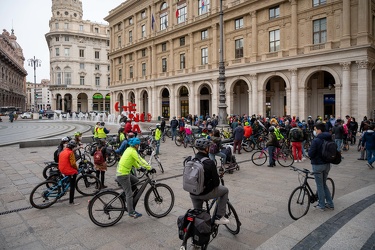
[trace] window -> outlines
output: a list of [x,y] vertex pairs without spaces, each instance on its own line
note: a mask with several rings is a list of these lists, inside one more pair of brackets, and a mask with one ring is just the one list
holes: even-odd
[[146,55],[146,49],[142,49],[141,52],[142,57],[145,57]]
[[71,83],[71,72],[64,72],[64,80],[66,85],[70,85]]
[[55,48],[55,52],[56,56],[60,56],[60,52],[59,48]]
[[180,54],[180,69],[185,69],[185,54]]
[[83,25],[79,25],[79,30],[82,31],[84,30],[84,26]]
[[184,6],[180,6],[182,7],[178,6],[177,9],[176,14],[177,18],[177,22],[178,24],[186,22],[187,16],[187,9],[186,5]]
[[96,86],[100,86],[100,77],[95,77],[95,84]]
[[79,51],[79,57],[84,57],[84,51],[85,50],[81,49]]
[[145,77],[146,75],[146,63],[142,63],[142,77]]
[[85,77],[84,76],[80,76],[80,85],[84,85],[85,83]]
[[99,51],[95,51],[95,59],[99,59]]
[[69,23],[64,23],[64,28],[67,29],[69,28]]
[[274,30],[269,32],[269,44],[270,42],[269,51],[271,52],[275,52],[280,50],[280,30]]
[[94,28],[95,33],[99,33],[99,28]]
[[59,29],[59,23],[55,23],[55,28],[58,29]]
[[62,83],[61,74],[61,72],[57,72],[56,77],[58,86],[59,85],[63,84]]
[[243,38],[235,40],[235,58],[242,58],[243,56]]
[[65,41],[69,41],[69,36],[65,36]]
[[162,72],[167,72],[167,60],[168,59],[164,58],[162,60]]
[[129,59],[130,61],[133,60],[133,56],[132,55],[134,54],[129,54]]
[[121,48],[121,36],[118,36],[118,48]]
[[238,29],[243,28],[243,18],[238,18],[240,19],[236,19],[235,22],[235,29]]
[[118,75],[119,73],[118,78],[119,76],[119,81],[123,80],[122,79],[122,69],[119,69]]
[[167,28],[168,26],[168,16],[165,12],[160,18],[160,30],[163,30]]
[[326,4],[326,0],[313,0],[313,7],[316,7],[320,5]]
[[142,25],[141,28],[141,36],[142,38],[146,37],[146,29],[145,25]]
[[108,77],[107,80],[107,85],[110,86],[110,77]]
[[280,14],[280,10],[279,6],[275,6],[277,7],[270,8],[269,11],[269,19],[278,18]]
[[166,51],[166,43],[162,43],[161,48],[162,46],[162,51]]
[[198,0],[198,15],[201,15],[206,13],[209,12],[210,8],[210,0]]
[[59,41],[59,37],[57,35],[56,40],[57,43]]
[[108,39],[106,42],[107,46],[110,46],[110,41]]
[[117,24],[117,31],[120,31],[121,29],[121,23]]
[[129,25],[132,25],[133,23],[133,18],[131,17],[127,20],[129,20]]
[[84,63],[80,63],[80,69],[83,70],[85,68]]
[[129,43],[133,42],[132,41],[132,31],[129,31]]
[[65,48],[64,51],[64,56],[66,56],[66,57],[70,55],[70,49],[69,48]]
[[203,65],[208,64],[208,48],[205,48],[201,49],[201,61],[202,59],[201,64]]
[[185,37],[180,37],[180,46],[184,46],[185,44]]
[[201,40],[204,40],[208,38],[208,30],[203,30],[205,31],[201,31]]
[[133,78],[133,66],[130,66],[129,69],[129,77],[132,78]]
[[146,18],[146,11],[142,11],[141,13],[141,17],[142,19]]
[[95,70],[100,70],[100,65],[99,64],[95,64]]
[[121,64],[122,62],[122,57],[118,57],[118,64]]
[[313,23],[313,44],[325,43],[326,41],[327,31],[326,22],[326,18],[321,18],[323,19],[314,20]]

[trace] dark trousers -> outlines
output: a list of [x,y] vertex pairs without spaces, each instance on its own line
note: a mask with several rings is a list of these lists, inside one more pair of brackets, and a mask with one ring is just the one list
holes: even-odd
[[74,195],[76,186],[76,182],[77,174],[76,174],[69,176],[70,178],[70,190],[69,199],[69,203],[73,203],[74,201]]
[[240,153],[241,147],[241,145],[242,141],[240,140],[234,140],[233,148],[234,146],[233,150],[235,154],[236,151],[238,147],[238,153]]
[[104,186],[105,175],[105,171],[96,170],[96,176],[99,180],[99,176],[101,177],[100,179],[102,187],[103,186]]

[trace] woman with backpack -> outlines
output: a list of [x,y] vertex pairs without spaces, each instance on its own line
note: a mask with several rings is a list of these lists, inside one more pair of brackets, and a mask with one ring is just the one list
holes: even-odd
[[98,146],[92,153],[93,158],[94,160],[94,164],[96,172],[96,176],[99,180],[99,175],[101,183],[103,189],[108,187],[104,184],[105,178],[105,173],[107,170],[107,165],[106,160],[107,156],[106,151],[107,149],[106,144],[106,140],[104,139],[100,139],[99,142]]

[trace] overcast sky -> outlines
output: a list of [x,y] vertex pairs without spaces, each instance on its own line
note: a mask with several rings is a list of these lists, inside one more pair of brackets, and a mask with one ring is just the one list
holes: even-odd
[[[36,69],[36,82],[40,83],[41,79],[50,79],[49,70],[49,51],[45,38],[45,34],[49,32],[49,21],[52,16],[51,10],[52,4],[52,0],[0,0],[0,33],[4,28],[11,33],[12,26],[17,39],[17,41],[23,50],[23,54],[25,58],[25,62],[24,66],[28,73],[27,77],[27,81],[34,83],[34,76],[33,67],[28,66],[27,59],[35,57],[43,61],[41,67]],[[105,24],[107,23],[102,19],[109,14],[108,12],[121,4],[125,0],[81,0],[83,4],[83,20],[88,20]]]

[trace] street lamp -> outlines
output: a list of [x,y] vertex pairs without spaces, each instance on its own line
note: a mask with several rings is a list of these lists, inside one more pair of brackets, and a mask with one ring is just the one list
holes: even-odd
[[227,109],[225,93],[226,95],[225,80],[225,68],[223,54],[223,15],[222,4],[223,0],[220,0],[220,14],[219,12],[220,20],[220,24],[219,22],[220,30],[220,44],[219,55],[220,53],[219,62],[219,79],[218,77],[219,85],[219,106],[218,104],[219,112],[219,125],[223,126],[227,125],[226,118],[227,118],[226,107]]
[[34,112],[36,111],[37,107],[37,101],[36,84],[36,67],[41,67],[41,62],[43,62],[39,59],[36,59],[34,55],[34,58],[28,59],[28,66],[32,66],[34,69]]

